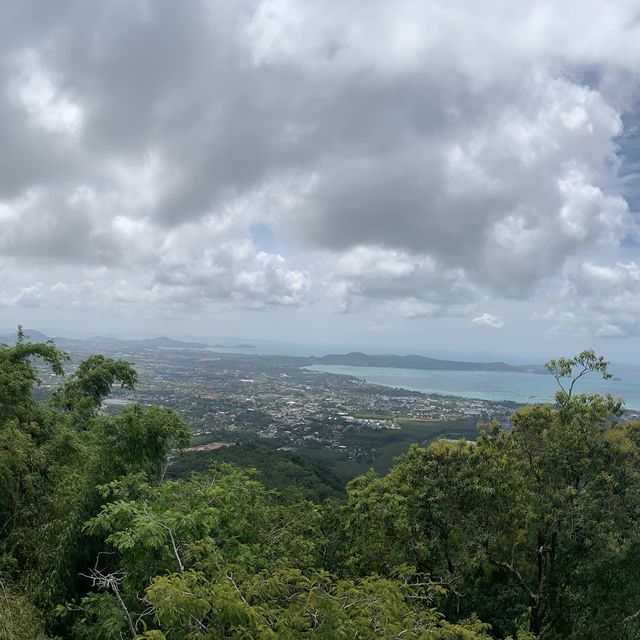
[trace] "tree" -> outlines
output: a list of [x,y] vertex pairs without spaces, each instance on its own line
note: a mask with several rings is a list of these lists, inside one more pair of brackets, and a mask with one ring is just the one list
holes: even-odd
[[435,640],[482,640],[489,628],[472,616],[458,624],[448,623],[435,607],[445,588],[408,567],[398,567],[387,576],[339,577],[320,567],[320,507],[305,501],[292,503],[261,485],[252,474],[224,464],[208,474],[199,474],[186,481],[169,481],[154,486],[131,479],[114,483],[103,489],[113,498],[86,526],[87,530],[106,539],[114,552],[101,558],[101,567],[86,575],[98,590],[82,600],[83,619],[92,621],[89,628],[79,623],[78,632],[97,638],[108,638],[111,629],[156,639],[279,638],[294,640],[306,638],[361,638],[365,639],[428,638]]
[[[130,363],[96,356],[81,362],[74,374],[53,394],[50,402],[36,402],[31,394],[39,379],[37,359],[48,365],[56,376],[64,374],[63,364],[69,358],[52,343],[27,343],[20,328],[15,346],[0,345],[0,583],[6,596],[0,603],[0,609],[5,620],[16,620],[23,611],[26,621],[30,612],[39,607],[54,628],[51,612],[54,606],[64,600],[82,597],[86,591],[77,574],[87,567],[102,544],[82,531],[83,522],[96,514],[105,500],[95,488],[127,474],[138,474],[152,482],[157,481],[165,470],[168,450],[188,444],[190,432],[184,421],[167,408],[131,406],[115,417],[97,412],[102,399],[109,394],[114,383],[131,389],[138,376]],[[38,636],[34,625],[32,638]]]
[[63,366],[69,355],[58,350],[52,342],[42,343],[35,343],[25,342],[25,336],[22,327],[18,327],[16,344],[12,346],[0,343],[0,425],[12,420],[16,420],[22,423],[27,422],[39,408],[32,398],[32,389],[34,385],[40,383],[40,378],[33,360],[40,360],[50,367],[53,373],[60,376],[65,375]]
[[560,389],[556,397],[558,404],[571,399],[574,387],[577,381],[590,372],[599,374],[606,380],[612,377],[608,370],[608,362],[601,356],[597,356],[591,348],[583,351],[575,357],[571,358],[550,359],[545,365],[547,369],[554,377],[559,385]]
[[574,394],[575,381],[590,370],[608,377],[605,361],[588,351],[574,358],[551,362],[550,367],[559,380],[569,379],[559,392],[556,406],[529,406],[514,414],[509,432],[488,424],[475,444],[437,442],[426,448],[413,447],[385,477],[368,476],[353,481],[348,490],[351,507],[351,529],[356,562],[360,570],[388,571],[390,566],[402,561],[413,564],[421,571],[441,576],[457,586],[449,599],[449,615],[476,613],[499,633],[512,633],[525,614],[531,631],[543,638],[623,638],[634,620],[622,621],[637,610],[640,569],[634,559],[640,540],[637,523],[640,518],[640,427],[633,423],[617,424],[622,402],[608,397]]
[[102,355],[94,355],[82,361],[67,383],[62,386],[54,396],[56,403],[65,408],[85,411],[91,411],[100,405],[103,399],[110,394],[114,385],[119,384],[122,389],[132,390],[137,382],[137,373],[129,363],[125,361],[109,359]]

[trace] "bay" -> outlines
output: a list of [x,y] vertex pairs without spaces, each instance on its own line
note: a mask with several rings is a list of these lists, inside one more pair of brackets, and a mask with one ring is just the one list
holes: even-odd
[[[370,383],[422,392],[426,394],[436,394],[495,401],[511,401],[519,403],[544,403],[553,402],[555,393],[558,389],[555,379],[550,375],[521,372],[427,370],[337,365],[312,365],[304,368],[312,371],[352,376]],[[589,374],[580,379],[576,385],[574,393],[610,393],[625,400],[625,407],[630,410],[640,410],[640,367],[625,365],[610,365],[610,371],[615,378],[606,381],[594,374]]]

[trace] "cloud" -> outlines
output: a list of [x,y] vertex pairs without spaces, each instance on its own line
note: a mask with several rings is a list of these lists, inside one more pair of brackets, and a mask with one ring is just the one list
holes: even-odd
[[[350,146],[341,155],[334,154],[319,166],[313,188],[309,190],[292,223],[299,233],[320,245],[341,251],[363,243],[429,255],[448,268],[462,268],[472,282],[511,297],[525,297],[534,283],[556,272],[572,252],[607,240],[615,245],[632,225],[624,199],[606,194],[601,186],[612,177],[604,165],[613,162],[613,137],[621,130],[618,116],[596,92],[547,77],[523,82],[521,96],[504,105],[498,81],[470,101],[480,112],[491,111],[492,116],[479,120],[477,113],[455,114],[459,94],[448,95],[447,86],[424,90],[426,95],[404,95],[378,106],[377,122],[357,137],[358,127],[341,137],[341,144]],[[429,107],[439,112],[414,122],[405,120],[399,128],[385,126],[396,121],[405,101],[423,98],[427,115]],[[589,122],[577,128],[570,116],[580,104]],[[350,94],[334,111],[349,111]],[[437,104],[428,104],[427,95],[438,95]],[[391,83],[386,91],[393,96]]]
[[472,323],[479,326],[483,326],[492,328],[497,329],[504,327],[504,321],[499,317],[486,312],[481,315],[472,319]]
[[41,285],[37,284],[31,286],[19,288],[15,295],[8,297],[0,297],[0,307],[22,307],[24,308],[37,307],[41,305],[44,299],[41,289]]
[[405,317],[427,317],[445,315],[461,315],[477,297],[477,293],[459,270],[445,269],[432,258],[425,255],[415,255],[408,252],[369,246],[358,246],[337,256],[326,270],[330,271],[330,291],[337,300],[340,311],[352,311],[373,302],[387,302],[388,310]]
[[605,323],[596,329],[595,336],[603,338],[618,338],[627,336],[627,332],[623,329],[617,325],[609,323]]
[[32,50],[26,50],[17,54],[14,59],[14,72],[10,89],[10,94],[14,97],[15,101],[26,113],[34,125],[46,131],[55,133],[59,132],[73,135],[79,132],[82,126],[83,113],[81,107],[66,95],[55,83],[53,78],[48,75],[40,60],[39,56]]
[[640,265],[633,261],[628,263],[619,262],[612,266],[585,262],[580,265],[578,269],[569,275],[569,283],[575,293],[581,297],[601,300],[602,307],[633,312],[640,310],[640,299],[636,294],[640,293]]
[[610,265],[584,261],[577,268],[567,274],[563,293],[564,305],[571,305],[573,309],[571,317],[572,322],[589,326],[593,335],[603,338],[616,338],[640,335],[640,267],[634,260],[627,263],[620,262]]
[[536,322],[553,323],[549,333],[559,335],[580,335],[587,339],[591,337],[603,339],[640,337],[640,267],[636,261],[610,263],[590,261],[582,261],[574,265],[563,274],[547,292],[545,313],[534,312],[532,320]]
[[[349,0],[330,7],[319,0],[224,0],[214,4],[101,2],[99,6],[68,0],[51,7],[35,0],[9,3],[0,32],[0,139],[0,267],[29,263],[31,278],[45,283],[41,296],[55,304],[49,272],[63,272],[67,294],[80,304],[92,304],[89,271],[114,290],[100,298],[112,304],[190,308],[220,304],[241,308],[300,307],[327,296],[339,310],[363,310],[379,304],[404,317],[474,315],[481,297],[531,299],[541,282],[559,275],[568,263],[619,251],[619,244],[636,240],[636,222],[620,192],[621,140],[626,114],[636,101],[640,43],[635,3],[490,0],[481,11],[436,0],[420,3]],[[251,232],[265,224],[284,248],[265,252],[251,242]],[[605,289],[602,316],[633,303],[624,291]],[[576,292],[600,285],[584,272],[570,280]],[[598,326],[630,331],[628,322],[617,325],[608,316]],[[6,301],[33,283],[14,281]],[[318,256],[312,265],[299,256],[311,252]]]

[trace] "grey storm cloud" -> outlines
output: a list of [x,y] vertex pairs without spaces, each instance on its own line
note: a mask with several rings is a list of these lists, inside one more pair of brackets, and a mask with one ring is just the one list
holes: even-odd
[[[252,307],[304,305],[314,287],[324,282],[346,311],[362,300],[392,301],[405,315],[459,315],[482,294],[526,299],[541,280],[558,274],[568,259],[584,250],[609,252],[634,234],[634,217],[618,190],[624,115],[637,97],[629,83],[640,60],[640,36],[634,3],[488,1],[457,6],[438,0],[421,3],[352,0],[340,3],[258,0],[123,2],[6,2],[0,27],[0,139],[0,256],[6,261],[27,259],[95,270],[55,291],[86,297],[82,279],[99,276],[121,283],[113,300],[128,300],[135,286],[147,285],[145,301],[225,300]],[[264,222],[290,244],[284,255],[262,251],[250,242],[250,227]],[[299,254],[310,247],[319,254],[315,264],[306,264]],[[370,261],[400,265],[400,272],[384,272]],[[19,301],[15,291],[2,299]]]

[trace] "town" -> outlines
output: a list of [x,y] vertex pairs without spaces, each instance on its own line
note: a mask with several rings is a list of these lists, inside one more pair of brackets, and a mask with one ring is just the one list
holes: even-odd
[[370,384],[356,377],[314,372],[304,368],[305,359],[287,356],[228,353],[208,349],[156,348],[127,345],[103,340],[98,343],[79,341],[73,344],[71,365],[90,354],[100,351],[106,355],[132,362],[139,374],[139,381],[134,391],[117,390],[105,403],[105,411],[116,412],[128,404],[160,405],[174,409],[183,416],[194,434],[193,451],[212,451],[228,445],[258,444],[270,450],[296,454],[321,464],[347,479],[371,466],[383,472],[413,443],[423,444],[435,438],[475,440],[479,424],[496,421],[503,427],[509,427],[509,416],[518,405],[510,402],[496,402],[436,395]]

